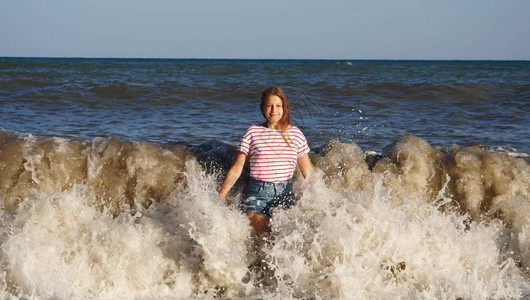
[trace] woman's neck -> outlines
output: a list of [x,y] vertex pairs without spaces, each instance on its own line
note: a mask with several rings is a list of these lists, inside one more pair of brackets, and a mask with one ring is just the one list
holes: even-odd
[[278,130],[279,128],[279,126],[278,122],[274,123],[264,122],[262,125],[267,128],[272,129]]

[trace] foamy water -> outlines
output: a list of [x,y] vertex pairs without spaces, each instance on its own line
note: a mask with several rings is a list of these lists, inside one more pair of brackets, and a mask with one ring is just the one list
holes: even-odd
[[222,178],[234,155],[235,145],[212,141],[197,147],[181,145],[163,145],[114,139],[85,140],[13,135],[2,132],[0,136],[0,191],[2,207],[0,241],[0,286],[3,298],[68,299],[119,299],[261,298],[292,299],[308,298],[377,299],[447,299],[524,298],[530,295],[529,269],[530,259],[530,166],[524,159],[475,147],[438,149],[416,136],[407,136],[386,148],[381,156],[368,155],[355,144],[332,141],[309,155],[317,170],[307,179],[296,176],[297,204],[290,209],[273,211],[271,239],[262,247],[256,246],[248,219],[236,208],[243,177],[224,203],[218,203],[217,194]]

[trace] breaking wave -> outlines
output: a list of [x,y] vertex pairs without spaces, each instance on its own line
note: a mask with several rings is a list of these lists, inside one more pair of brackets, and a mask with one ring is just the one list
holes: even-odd
[[261,247],[256,246],[248,220],[237,208],[237,201],[247,174],[243,175],[225,203],[218,203],[217,191],[235,153],[235,146],[221,141],[209,141],[200,145],[170,144],[163,145],[112,138],[90,140],[40,137],[0,132],[0,202],[2,206],[0,234],[0,288],[3,297],[31,297],[43,299],[99,298],[255,298],[448,298],[521,298],[530,295],[529,271],[530,263],[530,166],[524,159],[478,147],[440,149],[415,136],[406,136],[386,147],[381,154],[364,152],[355,144],[331,141],[309,155],[317,170],[306,180],[296,173],[297,204],[288,210],[273,211],[271,239]]

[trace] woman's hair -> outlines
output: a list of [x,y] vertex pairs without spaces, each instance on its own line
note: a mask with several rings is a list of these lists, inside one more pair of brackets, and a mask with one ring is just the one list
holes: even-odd
[[278,128],[280,131],[283,138],[288,145],[290,145],[288,136],[286,136],[286,130],[291,124],[291,119],[289,106],[287,98],[285,94],[281,88],[277,86],[273,86],[266,89],[262,92],[261,99],[260,109],[263,115],[263,110],[265,101],[269,96],[274,95],[279,97],[282,101],[283,114],[281,119],[278,122]]

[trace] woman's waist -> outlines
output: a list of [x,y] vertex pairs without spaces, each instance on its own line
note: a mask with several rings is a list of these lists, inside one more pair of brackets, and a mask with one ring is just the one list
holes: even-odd
[[296,164],[289,164],[285,165],[261,166],[250,165],[250,177],[254,179],[266,182],[274,182],[272,183],[288,181],[292,179],[296,168]]
[[269,181],[253,178],[255,177],[250,176],[249,179],[249,184],[258,185],[258,186],[267,187],[283,187],[292,185],[293,181],[292,177],[289,178],[285,180],[273,181]]

